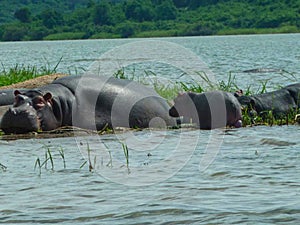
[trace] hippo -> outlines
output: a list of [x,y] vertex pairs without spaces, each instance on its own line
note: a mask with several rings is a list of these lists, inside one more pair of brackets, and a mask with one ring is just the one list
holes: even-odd
[[[0,90],[0,106],[4,106],[11,105],[14,101],[15,97],[14,95],[14,91],[10,89],[8,90]],[[23,91],[26,89],[23,89],[19,91]]]
[[[126,127],[133,128],[166,127],[175,125],[175,120],[168,115],[169,106],[165,99],[161,97],[152,89],[134,81],[98,76],[89,75],[85,76],[68,76],[58,79],[47,85],[34,89],[13,90],[3,101],[11,100],[11,94],[15,97],[10,108],[3,116],[1,121],[0,128],[6,133],[25,133],[35,131],[49,131],[64,126],[75,126],[81,128],[88,129],[101,130],[105,128]],[[0,96],[0,103],[2,101]]]
[[294,83],[296,84],[292,84],[284,87],[283,89],[284,89],[288,90],[293,99],[294,99],[295,103],[295,104],[298,110],[300,107],[300,83]]
[[225,92],[221,91],[212,91],[208,92],[202,93],[187,92],[178,94],[174,101],[174,105],[169,109],[169,115],[173,117],[183,117],[183,123],[195,123],[198,128],[202,129],[209,129],[220,128],[228,126],[232,126],[237,128],[242,126],[242,116],[241,107],[239,103],[232,93]]
[[287,72],[281,69],[271,68],[256,68],[254,69],[244,70],[241,72],[248,73],[269,73],[276,72],[280,73],[283,72]]
[[267,113],[271,111],[273,115],[277,120],[284,117],[291,112],[294,112],[298,110],[300,106],[300,83],[295,83],[297,84],[292,84],[275,91],[263,93],[264,94],[259,94],[248,96],[239,95],[235,95],[243,108],[247,109],[251,117],[255,116],[257,114],[264,117]]

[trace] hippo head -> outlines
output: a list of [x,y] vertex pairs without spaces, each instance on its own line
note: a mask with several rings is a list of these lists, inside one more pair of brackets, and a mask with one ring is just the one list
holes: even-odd
[[17,90],[14,92],[15,98],[14,103],[3,116],[1,121],[0,128],[6,133],[24,133],[41,130],[47,131],[48,130],[55,129],[57,126],[57,122],[53,112],[52,105],[52,94],[49,92],[43,95],[40,91],[32,90],[22,93]]
[[182,116],[183,117],[183,121],[181,122],[188,123],[193,122],[193,123],[198,121],[198,115],[195,104],[194,105],[193,99],[195,95],[196,94],[191,92],[188,92],[184,93],[179,93],[177,97],[174,100],[174,104],[169,110],[169,115],[172,117],[178,117]]
[[242,95],[243,96],[238,96],[237,98],[240,104],[241,104],[242,110],[247,112],[250,117],[252,118],[257,116],[256,106],[256,102],[255,98],[254,98],[250,96],[246,96]]

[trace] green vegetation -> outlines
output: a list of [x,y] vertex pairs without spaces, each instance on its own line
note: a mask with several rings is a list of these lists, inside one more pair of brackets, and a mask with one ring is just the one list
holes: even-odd
[[39,175],[41,175],[42,170],[43,166],[47,171],[48,169],[48,164],[49,160],[50,162],[51,167],[50,168],[53,172],[54,170],[54,157],[53,153],[55,153],[54,150],[57,150],[63,162],[63,166],[65,170],[66,168],[66,164],[64,151],[62,147],[60,146],[59,148],[54,146],[48,145],[43,145],[43,147],[41,148],[45,149],[45,158],[42,162],[38,156],[35,162],[34,169],[36,170],[38,167],[39,171]]
[[218,35],[229,34],[247,34],[300,32],[300,2],[296,0],[219,0],[99,0],[63,0],[59,1],[53,0],[44,1],[28,0],[1,0],[0,5],[0,41],[38,40],[76,39],[99,38],[155,37],[170,36]]
[[14,67],[6,69],[3,64],[2,66],[2,70],[0,70],[0,86],[4,86],[9,85],[38,77],[39,76],[52,74],[56,72],[57,68],[60,63],[62,59],[61,57],[59,61],[52,69],[49,64],[40,68],[38,68],[35,66],[28,66],[16,64]]

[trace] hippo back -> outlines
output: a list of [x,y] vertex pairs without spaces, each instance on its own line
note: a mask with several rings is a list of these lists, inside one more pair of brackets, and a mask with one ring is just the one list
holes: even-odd
[[[0,90],[0,106],[3,106],[12,105],[14,101],[15,97],[14,93],[14,89],[7,89],[5,90]],[[20,90],[22,92],[26,91],[28,89],[17,89]]]
[[[87,76],[75,76],[65,77],[55,80],[52,84],[59,84],[68,88],[75,96],[76,101],[72,108],[73,125],[80,127],[99,130],[106,126],[113,128],[114,127],[148,127],[155,119],[160,118],[158,123],[165,123],[167,126],[175,124],[173,119],[168,114],[169,105],[167,104],[166,100],[161,97],[151,88],[145,86],[137,82],[123,79],[117,79],[112,77],[94,76],[89,75]],[[159,124],[151,124],[156,126]]]

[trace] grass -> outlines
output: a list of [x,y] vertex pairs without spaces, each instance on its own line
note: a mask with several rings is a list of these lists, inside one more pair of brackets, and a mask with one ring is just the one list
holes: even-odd
[[231,29],[227,29],[221,30],[217,32],[217,35],[241,35],[260,34],[271,34],[290,33],[299,33],[299,28],[296,26],[291,26],[287,25],[277,28],[249,28]]
[[61,33],[51,34],[43,38],[43,40],[73,40],[84,39],[86,35],[84,32],[65,32]]
[[57,63],[53,68],[47,63],[46,65],[39,68],[35,66],[28,66],[17,64],[13,67],[8,69],[2,64],[2,70],[0,70],[0,86],[4,86],[9,85],[16,83],[22,82],[26,80],[32,79],[41,76],[56,73],[56,71],[59,65],[62,60],[62,56]]
[[[96,166],[97,160],[96,156],[94,156],[94,159],[92,164],[91,152],[93,151],[90,147],[88,141],[87,144],[87,158],[82,164],[80,167],[81,170],[87,163],[89,172],[93,172],[95,170]],[[123,142],[119,142],[121,145],[125,158],[126,163],[126,167],[128,171],[128,173],[130,173],[129,164],[129,150],[127,144],[126,144]],[[104,142],[102,142],[104,145],[109,155],[109,160],[107,164],[106,163],[106,167],[112,168],[113,166],[112,154],[109,146]],[[101,161],[101,166],[103,166],[103,161]]]
[[66,164],[64,151],[62,147],[58,147],[47,145],[43,145],[43,147],[41,148],[45,149],[45,156],[44,160],[41,160],[38,156],[35,162],[34,169],[35,171],[38,167],[39,173],[40,176],[41,174],[43,166],[46,170],[49,170],[48,166],[48,162],[50,162],[50,170],[53,171],[54,171],[54,161],[53,152],[54,154],[56,149],[57,150],[62,160],[64,169],[66,169]]

